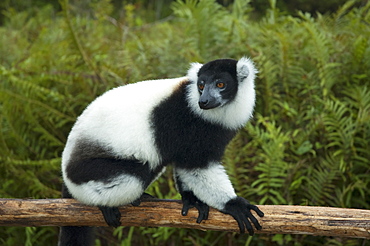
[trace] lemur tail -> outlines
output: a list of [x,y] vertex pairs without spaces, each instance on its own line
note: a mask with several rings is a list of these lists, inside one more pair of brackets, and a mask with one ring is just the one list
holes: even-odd
[[[60,227],[58,246],[89,246],[93,245],[94,241],[94,228],[92,227],[80,226],[67,226],[65,227]],[[67,188],[64,184],[62,190],[62,198],[72,198],[72,197]]]

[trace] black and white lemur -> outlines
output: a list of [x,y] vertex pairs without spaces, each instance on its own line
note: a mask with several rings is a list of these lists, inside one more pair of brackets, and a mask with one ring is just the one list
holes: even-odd
[[[151,183],[162,174],[167,165],[173,165],[176,186],[182,197],[183,204],[182,215],[186,215],[189,209],[194,207],[199,211],[198,223],[208,218],[209,206],[231,216],[237,221],[241,233],[248,232],[254,234],[251,221],[258,230],[262,228],[250,210],[254,210],[259,216],[265,215],[255,205],[251,205],[246,199],[237,196],[223,166],[220,161],[226,146],[240,128],[244,126],[252,114],[255,103],[254,81],[256,70],[252,62],[247,57],[239,60],[227,59],[214,60],[205,64],[192,63],[186,77],[139,82],[112,89],[93,101],[78,118],[69,135],[62,157],[62,170],[65,186],[64,197],[72,197],[86,204],[99,207],[108,225],[116,227],[120,225],[120,213],[117,206],[129,204],[138,205],[144,192]],[[89,227],[62,227],[59,245],[88,245],[90,233]]]

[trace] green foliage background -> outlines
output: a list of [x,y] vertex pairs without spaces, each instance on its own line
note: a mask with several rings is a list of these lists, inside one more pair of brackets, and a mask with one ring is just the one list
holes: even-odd
[[[235,0],[233,4],[224,7],[211,0],[197,0],[177,1],[171,5],[171,16],[155,21],[150,20],[151,12],[138,4],[123,3],[121,14],[113,18],[114,7],[108,0],[62,2],[59,12],[53,6],[35,7],[22,12],[7,8],[5,23],[0,30],[0,198],[60,198],[61,177],[60,172],[60,158],[68,133],[76,118],[94,98],[112,87],[147,79],[183,76],[192,61],[204,62],[223,57],[239,58],[245,55],[253,58],[259,71],[256,87],[258,95],[255,116],[230,144],[225,154],[224,162],[237,193],[256,204],[288,204],[359,208],[370,209],[370,6],[369,2],[346,1],[335,13],[324,15],[318,14],[314,17],[306,13],[298,12],[293,16],[279,11],[275,0],[269,0],[269,7],[261,19],[254,21],[251,5],[246,0]],[[370,245],[368,241],[361,240],[300,235],[258,235],[250,237],[233,233],[207,232],[169,228],[132,228],[117,228],[113,234],[100,229],[101,238],[96,245],[252,245]],[[56,244],[58,229],[52,227],[36,228],[2,227],[0,231],[0,245],[45,245]],[[149,193],[161,198],[179,199],[170,174],[168,173],[149,188]]]

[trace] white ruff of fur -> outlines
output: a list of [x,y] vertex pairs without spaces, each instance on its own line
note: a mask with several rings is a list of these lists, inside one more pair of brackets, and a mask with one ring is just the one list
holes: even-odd
[[197,86],[198,71],[202,66],[202,64],[196,63],[192,63],[187,75],[187,76],[191,82],[189,93],[187,94],[189,105],[193,112],[202,118],[216,124],[221,125],[229,129],[239,129],[245,125],[246,123],[252,116],[255,103],[255,95],[254,82],[257,71],[250,59],[243,57],[237,62],[237,72],[238,80],[243,77],[243,81],[239,81],[239,86],[237,94],[234,100],[221,107],[208,110],[204,110],[199,107],[198,103],[200,96]]

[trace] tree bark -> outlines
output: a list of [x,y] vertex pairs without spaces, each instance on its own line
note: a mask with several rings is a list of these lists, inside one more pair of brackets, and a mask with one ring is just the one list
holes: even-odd
[[[266,215],[260,219],[255,213],[263,228],[261,231],[255,233],[280,234],[306,234],[320,236],[363,238],[370,239],[370,210],[323,207],[261,205],[259,207]],[[84,205],[73,199],[43,199],[39,200],[29,199],[0,199],[0,226],[107,226],[100,211],[97,207]],[[214,209],[210,209],[209,219],[198,224],[196,223],[197,215],[196,209],[191,209],[187,216],[181,216],[182,201],[153,199],[144,201],[137,207],[130,205],[119,207],[122,215],[121,221],[123,226],[166,227],[189,228],[204,230],[231,231],[238,232],[238,225],[233,218]]]

